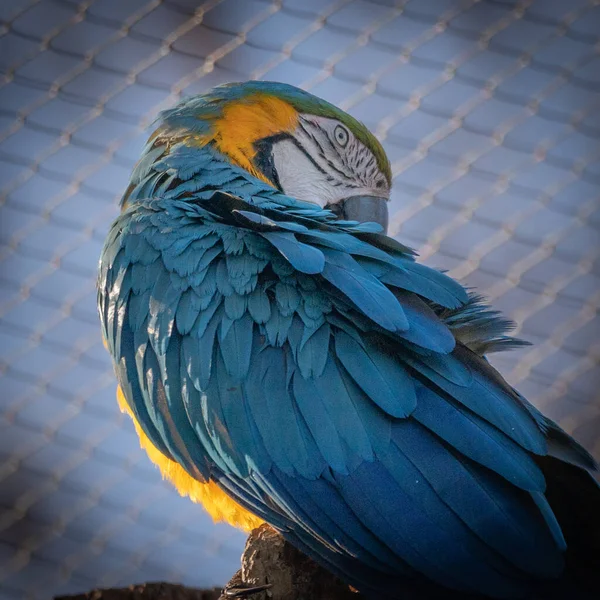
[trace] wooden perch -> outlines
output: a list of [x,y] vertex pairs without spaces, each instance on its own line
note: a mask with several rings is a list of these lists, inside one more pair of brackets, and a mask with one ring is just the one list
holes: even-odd
[[[222,591],[217,589],[209,590],[201,590],[168,583],[149,583],[118,589],[94,590],[85,594],[55,598],[55,600],[233,600],[246,598],[250,600],[360,600],[364,597],[350,590],[350,588],[285,541],[275,530],[265,524],[253,531],[248,538],[242,557],[240,569]],[[248,592],[267,585],[268,589],[254,593]]]
[[332,575],[285,541],[274,529],[265,524],[253,531],[248,538],[242,557],[242,567],[225,588],[222,599],[232,598],[231,594],[242,585],[249,586],[272,585],[268,590],[248,597],[254,600],[301,600],[309,598],[316,600],[358,600],[362,598],[359,594],[351,592],[348,586]]

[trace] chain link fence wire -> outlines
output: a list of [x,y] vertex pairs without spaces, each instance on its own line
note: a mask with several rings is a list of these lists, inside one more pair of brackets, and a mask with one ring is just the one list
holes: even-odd
[[164,483],[139,447],[132,426],[116,409],[114,375],[101,341],[95,306],[95,272],[101,246],[155,114],[187,95],[202,92],[219,83],[257,78],[293,83],[337,104],[368,124],[381,138],[394,166],[391,233],[421,251],[422,259],[477,288],[518,324],[518,334],[535,345],[492,358],[507,379],[600,458],[600,318],[600,0],[117,0],[5,0],[0,3],[0,377],[0,598],[36,598],[151,580],[170,580],[198,586],[222,585],[236,569],[245,536],[227,526],[217,524]]

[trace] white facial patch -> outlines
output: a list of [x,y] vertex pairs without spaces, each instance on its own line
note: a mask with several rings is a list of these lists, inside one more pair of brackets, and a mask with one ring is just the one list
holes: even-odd
[[326,177],[292,140],[284,140],[273,146],[273,159],[281,187],[286,194],[296,198],[315,203],[322,207],[337,200],[331,185],[327,181]]
[[292,138],[283,139],[275,143],[272,148],[272,159],[282,189],[287,195],[323,206],[334,204],[351,196],[366,195],[389,198],[389,188],[372,152],[357,139],[347,127],[336,120],[309,115],[302,116]]

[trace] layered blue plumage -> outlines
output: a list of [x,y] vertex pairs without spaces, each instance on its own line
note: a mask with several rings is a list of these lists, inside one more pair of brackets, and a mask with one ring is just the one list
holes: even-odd
[[124,211],[112,227],[102,255],[99,282],[99,308],[104,332],[127,402],[152,443],[200,481],[214,480],[241,504],[274,525],[292,543],[360,589],[385,597],[453,598],[451,590],[497,598],[525,598],[538,580],[560,576],[566,540],[545,497],[545,478],[534,457],[548,454],[548,441],[584,466],[592,464],[588,454],[512,390],[480,354],[511,343],[500,320],[448,276],[415,262],[413,252],[369,224],[336,221],[330,212],[287,196],[235,166],[210,146],[196,147],[177,134],[177,127],[202,128],[202,119],[192,120],[181,111],[166,114],[167,133],[150,143],[133,176]]

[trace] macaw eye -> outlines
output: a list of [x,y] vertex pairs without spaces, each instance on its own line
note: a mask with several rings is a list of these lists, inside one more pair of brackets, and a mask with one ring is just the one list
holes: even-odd
[[341,147],[345,147],[349,140],[349,133],[342,125],[337,125],[334,131],[334,136],[336,141]]

